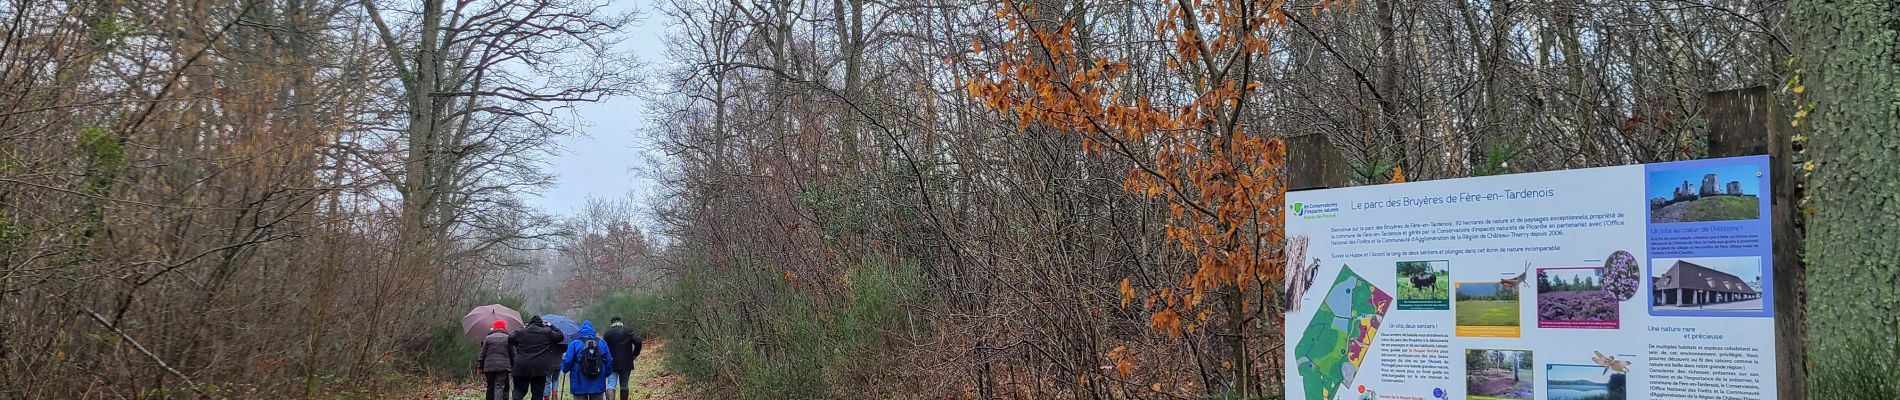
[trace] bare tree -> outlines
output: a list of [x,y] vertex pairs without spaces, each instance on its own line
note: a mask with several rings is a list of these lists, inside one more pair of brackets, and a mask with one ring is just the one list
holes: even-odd
[[[381,320],[387,311],[411,308],[413,297],[431,287],[446,267],[499,247],[520,247],[551,234],[533,229],[544,225],[517,197],[550,182],[539,169],[541,160],[554,150],[551,139],[572,133],[572,125],[559,119],[557,113],[573,104],[626,93],[634,86],[635,61],[615,50],[619,31],[633,15],[607,15],[601,5],[580,1],[550,0],[497,2],[424,0],[414,10],[388,11],[376,0],[360,1],[396,79],[403,118],[389,155],[396,161],[387,173],[401,199],[398,237],[392,265],[367,312],[370,319]],[[363,364],[384,343],[372,337],[355,361]],[[406,16],[392,23],[392,15]]]

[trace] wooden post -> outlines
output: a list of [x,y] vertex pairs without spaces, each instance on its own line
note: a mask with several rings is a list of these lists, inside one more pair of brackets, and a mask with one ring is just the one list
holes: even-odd
[[1770,156],[1771,207],[1773,251],[1773,284],[1776,291],[1774,309],[1775,321],[1776,369],[1778,400],[1804,399],[1806,391],[1805,347],[1806,339],[1806,313],[1805,266],[1798,253],[1802,243],[1795,220],[1796,186],[1792,173],[1793,163],[1790,124],[1779,108],[1774,96],[1766,87],[1758,87],[1709,93],[1704,96],[1710,129],[1708,143],[1709,157],[1725,157],[1766,154]]
[[1289,190],[1293,191],[1315,189],[1338,188],[1348,186],[1348,166],[1344,157],[1322,133],[1287,137],[1287,171],[1289,178]]

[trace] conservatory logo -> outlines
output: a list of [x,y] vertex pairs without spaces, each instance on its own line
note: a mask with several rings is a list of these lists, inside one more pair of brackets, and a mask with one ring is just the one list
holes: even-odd
[[1291,212],[1295,215],[1307,219],[1316,219],[1335,218],[1339,209],[1338,203],[1320,203],[1306,204],[1302,202],[1296,202],[1291,205]]

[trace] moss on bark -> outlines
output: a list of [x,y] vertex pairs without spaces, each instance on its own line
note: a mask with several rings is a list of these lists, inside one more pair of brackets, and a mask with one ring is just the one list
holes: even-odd
[[1803,0],[1792,3],[1789,15],[1801,59],[1801,81],[1814,110],[1803,127],[1809,139],[1806,152],[1813,165],[1805,208],[1809,215],[1805,249],[1808,295],[1808,397],[1817,399],[1900,398],[1900,387],[1893,379],[1900,366],[1900,250],[1900,170],[1900,46],[1900,6],[1885,0]]

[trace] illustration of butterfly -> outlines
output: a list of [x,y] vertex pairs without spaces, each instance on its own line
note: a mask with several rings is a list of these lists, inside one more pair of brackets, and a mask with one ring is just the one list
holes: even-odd
[[1594,351],[1595,355],[1592,357],[1592,361],[1596,364],[1605,368],[1605,373],[1613,370],[1618,373],[1627,373],[1631,362],[1626,360],[1618,360],[1613,356],[1609,356],[1604,354],[1599,351]]

